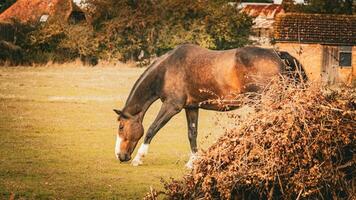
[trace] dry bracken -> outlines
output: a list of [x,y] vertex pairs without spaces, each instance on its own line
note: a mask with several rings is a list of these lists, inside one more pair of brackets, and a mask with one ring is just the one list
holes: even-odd
[[259,97],[254,99],[255,103],[251,105],[251,99],[247,100],[250,105],[254,106],[256,112],[244,118],[234,114],[228,114],[235,128],[227,128],[224,134],[209,148],[205,151],[200,152],[200,157],[195,163],[194,169],[181,180],[173,180],[166,182],[164,191],[147,194],[146,199],[155,199],[158,194],[163,194],[168,199],[351,199],[355,194],[355,158],[356,106],[355,89],[346,88],[334,90],[324,88],[318,85],[302,86],[282,83],[270,84]]

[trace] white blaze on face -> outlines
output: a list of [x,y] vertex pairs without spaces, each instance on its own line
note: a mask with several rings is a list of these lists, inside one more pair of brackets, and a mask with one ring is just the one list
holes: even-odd
[[117,134],[117,136],[115,148],[115,154],[118,159],[118,156],[120,152],[120,148],[122,140]]

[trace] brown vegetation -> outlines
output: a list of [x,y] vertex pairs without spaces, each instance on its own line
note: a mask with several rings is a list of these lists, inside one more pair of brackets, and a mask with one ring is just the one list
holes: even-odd
[[[243,46],[251,42],[248,39],[252,22],[251,18],[244,14],[238,13],[237,9],[223,1],[189,1],[173,0],[160,2],[147,0],[143,1],[88,0],[86,10],[90,23],[75,23],[71,23],[77,14],[80,20],[80,15],[71,1],[65,1],[51,0],[44,4],[39,0],[34,1],[20,0],[0,15],[0,21],[5,19],[1,16],[9,16],[5,18],[10,19],[14,16],[18,16],[18,24],[32,20],[38,22],[42,14],[50,15],[47,23],[40,23],[33,27],[33,31],[15,31],[7,41],[22,48],[24,53],[23,63],[67,62],[79,58],[87,62],[95,64],[99,60],[128,61],[132,60],[149,64],[149,59],[163,54],[180,44],[192,43],[213,49],[229,49]],[[20,33],[25,36],[19,41],[8,41],[18,37]],[[0,62],[9,60],[9,57],[4,57]],[[27,19],[32,15],[34,19]],[[23,13],[15,14],[23,11]]]
[[247,100],[257,111],[244,119],[234,114],[229,115],[235,128],[227,128],[225,134],[213,145],[207,151],[201,152],[200,158],[195,163],[194,170],[181,180],[174,180],[165,183],[165,192],[152,191],[147,195],[146,199],[155,199],[158,194],[164,193],[167,199],[351,199],[355,194],[355,162],[356,98],[354,89],[329,90],[315,85],[307,88],[294,86],[287,86],[283,84],[273,84],[266,88],[264,93],[253,100]]

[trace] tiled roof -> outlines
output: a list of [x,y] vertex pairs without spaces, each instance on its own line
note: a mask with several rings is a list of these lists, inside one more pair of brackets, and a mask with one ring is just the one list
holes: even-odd
[[23,23],[34,23],[38,22],[43,15],[56,16],[58,19],[67,20],[73,9],[73,4],[72,0],[17,0],[16,3],[2,13],[0,15],[0,21],[4,21],[9,22],[15,19]]
[[250,4],[243,7],[241,11],[252,17],[261,17],[270,19],[274,19],[278,14],[283,13],[284,13],[284,11],[281,5],[273,4],[261,4],[255,3],[257,4]]
[[280,14],[284,13],[284,11],[281,5],[271,4],[251,3],[242,6],[241,12],[245,13],[250,16],[254,18],[253,22],[254,22],[253,28],[264,28],[268,29],[273,27],[274,20],[277,15]]
[[310,14],[290,13],[277,16],[276,21],[274,25],[274,37],[275,41],[286,41],[308,43],[335,44],[350,45],[356,45],[356,15],[339,15],[317,14]]

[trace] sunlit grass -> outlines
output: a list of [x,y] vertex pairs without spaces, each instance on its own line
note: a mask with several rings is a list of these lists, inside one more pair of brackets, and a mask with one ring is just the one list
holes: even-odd
[[[117,124],[113,108],[122,108],[129,92],[134,82],[145,69],[139,68],[117,68],[51,67],[41,67],[31,68],[20,67],[16,68],[0,68],[0,199],[8,199],[12,192],[16,198],[35,199],[45,199],[49,198],[64,199],[140,199],[148,191],[150,186],[161,188],[160,178],[179,177],[186,172],[184,165],[190,152],[187,136],[185,116],[184,111],[174,117],[156,136],[153,141],[143,166],[133,167],[128,164],[119,164],[114,155],[115,136]],[[203,146],[208,146],[215,137],[210,138],[208,142],[205,138],[215,127],[213,120],[214,112],[201,111],[199,122],[199,141],[204,141]],[[144,121],[146,131],[158,111],[161,102],[156,102],[148,112]]]

